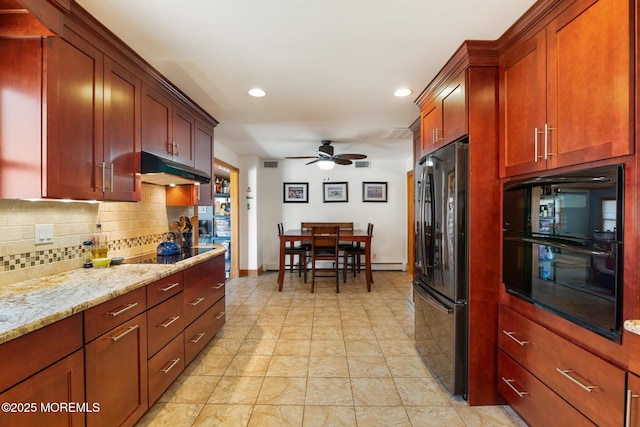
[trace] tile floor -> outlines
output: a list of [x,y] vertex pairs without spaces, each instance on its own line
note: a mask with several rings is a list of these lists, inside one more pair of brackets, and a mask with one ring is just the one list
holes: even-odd
[[469,407],[464,400],[449,396],[419,358],[413,344],[413,311],[410,276],[402,272],[374,272],[373,292],[367,293],[362,274],[341,284],[341,294],[336,294],[333,279],[324,278],[316,282],[316,294],[295,274],[286,273],[283,293],[277,291],[276,272],[257,277],[234,279],[227,283],[227,322],[222,330],[139,422],[137,426],[367,426],[525,426],[524,422],[507,406]]

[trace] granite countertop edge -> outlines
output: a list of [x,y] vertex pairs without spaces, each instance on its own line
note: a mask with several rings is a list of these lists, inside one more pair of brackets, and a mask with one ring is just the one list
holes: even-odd
[[7,342],[124,294],[225,253],[224,247],[216,244],[212,250],[172,264],[124,264],[107,268],[77,269],[63,273],[25,281],[0,287],[0,344]]

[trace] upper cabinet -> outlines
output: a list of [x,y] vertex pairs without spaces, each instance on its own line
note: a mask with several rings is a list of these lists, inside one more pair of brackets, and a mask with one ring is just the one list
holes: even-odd
[[558,12],[549,12],[549,16],[514,40],[514,34],[507,32],[504,37],[510,43],[501,54],[500,64],[501,100],[501,176],[509,176],[625,155],[633,153],[633,50],[629,0],[578,0],[562,3]]
[[461,72],[445,83],[437,92],[426,100],[421,108],[421,135],[422,153],[426,154],[436,148],[458,139],[468,133],[465,92],[465,72]]
[[214,128],[200,121],[196,121],[195,126],[195,142],[194,146],[195,152],[195,168],[209,174],[212,178],[211,182],[207,184],[200,184],[197,188],[197,195],[196,204],[209,206],[213,205],[215,188],[213,176],[214,141]]
[[145,85],[143,90],[142,113],[142,149],[153,154],[190,166],[194,166],[195,118],[176,103],[171,101],[167,96]]

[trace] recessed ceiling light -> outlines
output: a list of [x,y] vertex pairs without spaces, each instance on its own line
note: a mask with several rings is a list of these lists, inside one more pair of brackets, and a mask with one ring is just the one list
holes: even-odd
[[248,91],[249,95],[253,96],[254,97],[264,97],[266,94],[267,93],[263,90],[259,88],[254,88]]
[[401,89],[397,89],[394,93],[394,96],[399,97],[404,97],[408,96],[412,94],[412,90],[407,88],[399,88]]

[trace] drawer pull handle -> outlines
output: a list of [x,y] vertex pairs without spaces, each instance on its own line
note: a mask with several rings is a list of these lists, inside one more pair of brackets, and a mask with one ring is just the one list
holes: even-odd
[[113,342],[115,342],[119,340],[133,331],[139,328],[139,325],[132,325],[134,326],[129,326],[125,331],[120,334],[119,335],[110,337],[111,338]]
[[180,316],[176,316],[174,317],[173,317],[164,323],[160,324],[161,327],[166,328],[168,327],[180,318]]
[[224,310],[223,312],[220,312],[215,318],[218,320],[222,318],[225,314]]
[[203,297],[199,297],[201,298],[198,298],[189,303],[192,306],[196,306],[200,303],[206,298]]
[[169,285],[166,287],[157,289],[160,291],[165,292],[166,292],[180,285],[180,282],[176,282]]
[[592,392],[593,389],[597,389],[599,387],[595,386],[588,386],[583,384],[572,376],[570,374],[574,372],[571,370],[563,370],[559,368],[556,368],[557,371],[583,389],[588,392]]
[[528,392],[524,391],[519,391],[512,383],[516,380],[511,379],[507,379],[503,377],[502,376],[502,381],[517,394],[521,398],[528,394]]
[[122,308],[119,310],[106,313],[114,317],[119,315],[129,310],[138,305],[137,301],[136,303],[133,303],[127,304]]
[[640,395],[636,394],[634,394],[632,390],[628,389],[627,388],[626,404],[625,425],[625,427],[630,427],[631,425],[631,417],[632,403],[632,399],[640,397]]
[[218,290],[219,289],[225,286],[225,283],[221,283],[216,286],[214,286],[214,289]]
[[190,341],[190,342],[195,344],[199,342],[206,334],[207,333],[203,333],[205,332],[197,334],[194,338],[193,337]]
[[514,341],[521,346],[523,346],[530,343],[527,341],[522,341],[518,339],[514,336],[515,332],[514,332],[503,330],[502,332]]
[[180,358],[179,358],[172,360],[171,363],[167,368],[161,369],[161,372],[165,373],[165,374],[169,372],[170,370],[174,368],[176,364],[180,361]]

